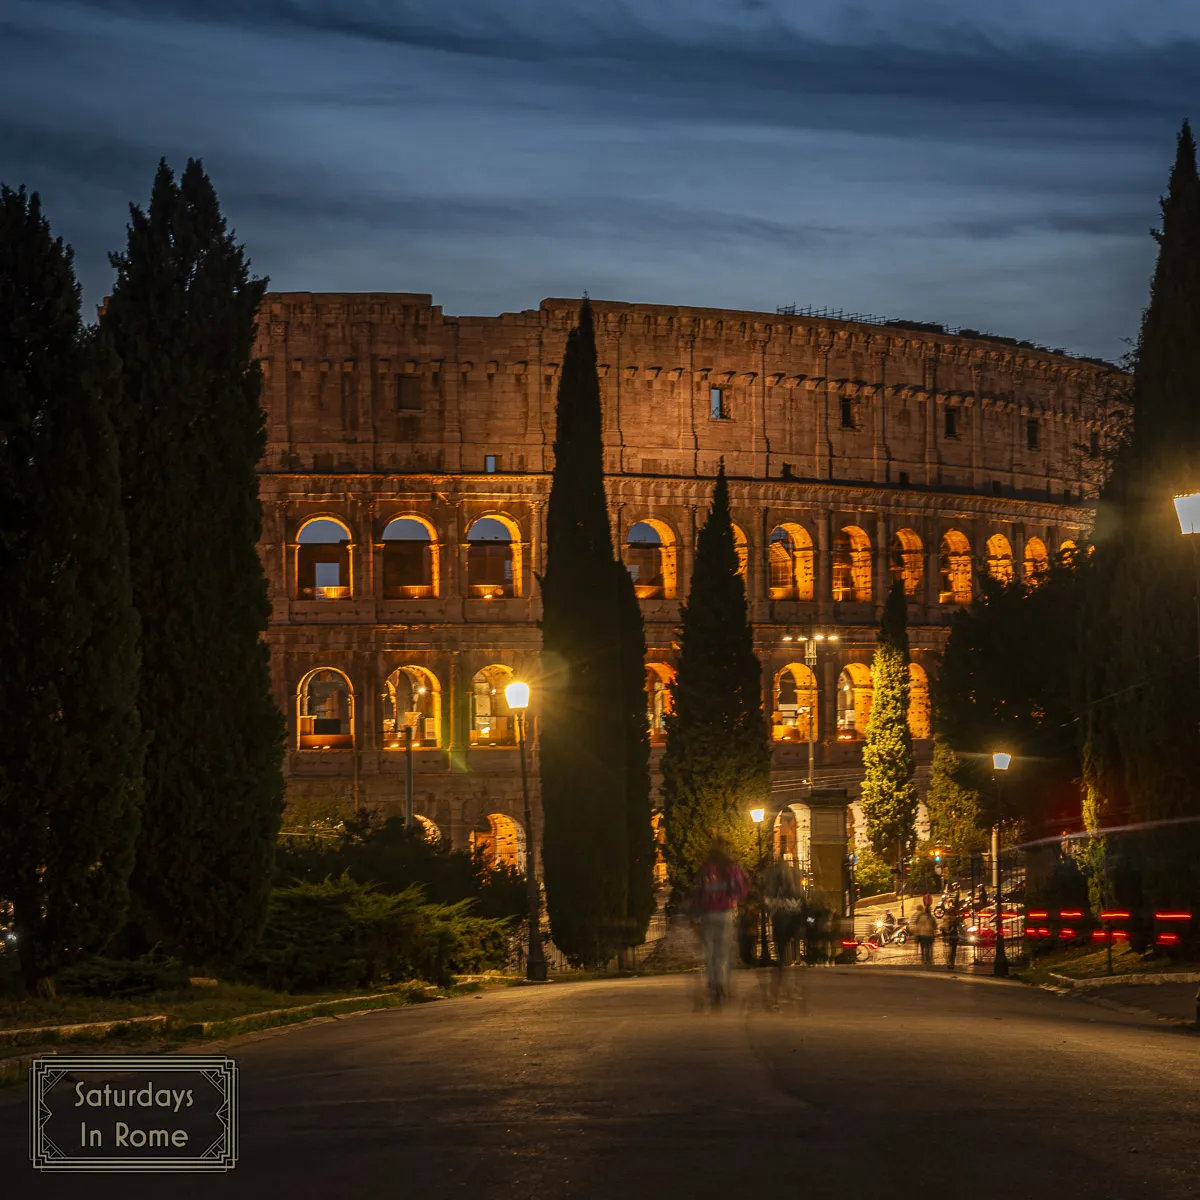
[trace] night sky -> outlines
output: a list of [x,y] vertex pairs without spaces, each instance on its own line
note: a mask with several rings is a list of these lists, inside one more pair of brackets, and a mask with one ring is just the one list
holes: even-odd
[[234,229],[274,290],[427,291],[452,315],[531,309],[548,295],[765,310],[790,302],[973,327],[1116,360],[1136,333],[1156,249],[1151,237],[1182,118],[1200,119],[1200,5],[1193,0],[967,0],[842,3],[832,0],[460,0],[5,0],[0,7],[0,181],[39,190],[56,231],[74,245],[89,312],[110,285],[107,253],[123,244],[128,202],[145,203],[159,157],[181,170],[189,154],[204,159]]

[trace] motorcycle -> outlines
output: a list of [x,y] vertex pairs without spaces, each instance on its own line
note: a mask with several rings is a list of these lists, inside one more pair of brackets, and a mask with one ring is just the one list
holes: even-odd
[[875,921],[875,931],[872,939],[881,947],[890,944],[905,945],[910,935],[907,920],[902,918],[896,922],[894,926],[888,926],[881,920]]

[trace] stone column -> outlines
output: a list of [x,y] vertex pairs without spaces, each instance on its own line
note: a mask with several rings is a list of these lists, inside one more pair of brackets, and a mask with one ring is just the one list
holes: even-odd
[[832,546],[830,532],[830,511],[823,507],[815,517],[817,536],[814,552],[814,594],[819,619],[826,619],[831,610],[832,600],[831,592],[832,566],[831,560]]
[[875,579],[873,592],[877,610],[881,611],[886,602],[890,588],[888,528],[889,523],[884,513],[877,512],[875,518]]

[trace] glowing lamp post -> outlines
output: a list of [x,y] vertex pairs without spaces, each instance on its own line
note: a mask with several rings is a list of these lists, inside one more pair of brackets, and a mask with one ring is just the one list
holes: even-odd
[[531,981],[546,981],[547,969],[540,935],[538,886],[534,869],[536,850],[530,807],[525,752],[525,715],[530,699],[530,688],[528,684],[514,681],[505,687],[505,697],[508,707],[516,714],[518,733],[526,842],[526,868],[528,923],[528,948],[526,962],[526,978]]
[[1190,538],[1192,548],[1195,571],[1195,596],[1198,656],[1197,655],[1198,674],[1200,678],[1200,492],[1184,495],[1178,495],[1173,499],[1182,534]]
[[[767,920],[765,898],[764,892],[760,906],[760,966],[767,966],[771,964],[771,960],[767,937]],[[765,808],[755,808],[750,811],[750,816],[756,827],[758,843],[758,860],[760,871],[763,865],[764,854],[763,850],[762,827],[765,817]]]
[[997,752],[992,755],[993,769],[993,782],[996,796],[997,814],[992,833],[992,862],[994,899],[996,907],[995,926],[996,931],[993,973],[995,977],[1008,977],[1009,970],[1005,947],[1001,890],[1000,843],[1000,823],[1002,816],[1002,808],[999,772],[1007,771],[1013,757],[1005,752]]

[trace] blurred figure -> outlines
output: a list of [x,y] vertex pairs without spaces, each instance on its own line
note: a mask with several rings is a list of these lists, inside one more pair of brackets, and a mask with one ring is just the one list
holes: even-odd
[[714,1007],[720,1005],[728,996],[728,975],[735,934],[735,909],[749,892],[749,881],[744,871],[730,856],[727,843],[718,837],[714,842],[700,869],[690,908],[699,923],[704,947],[706,975],[710,1000]]
[[937,923],[932,913],[930,903],[925,903],[914,921],[913,928],[920,950],[921,965],[933,966],[933,946],[937,931]]
[[956,902],[951,902],[943,920],[942,932],[946,942],[947,969],[952,971],[956,970],[956,959],[959,941],[961,937],[963,923],[960,908]]
[[770,917],[775,954],[774,969],[770,974],[769,1005],[778,1009],[784,968],[795,962],[799,940],[802,935],[805,912],[803,881],[798,869],[781,859],[764,870],[761,879],[763,902]]

